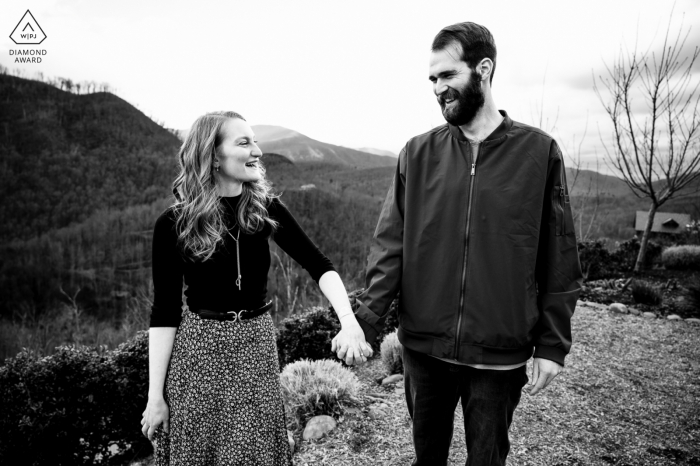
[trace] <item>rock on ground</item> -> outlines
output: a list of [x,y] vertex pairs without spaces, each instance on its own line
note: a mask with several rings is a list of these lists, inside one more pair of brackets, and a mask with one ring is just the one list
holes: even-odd
[[369,417],[376,420],[386,418],[389,413],[389,406],[385,403],[379,403],[381,404],[371,406],[369,410]]
[[387,377],[382,380],[381,385],[387,385],[396,383],[402,381],[404,377],[403,376],[402,374],[394,374]]
[[303,440],[315,439],[319,439],[321,438],[336,428],[336,421],[331,416],[325,415],[312,417],[307,423],[303,433]]
[[626,314],[628,313],[627,306],[621,303],[612,303],[614,304],[610,304],[609,309],[612,312],[622,314]]

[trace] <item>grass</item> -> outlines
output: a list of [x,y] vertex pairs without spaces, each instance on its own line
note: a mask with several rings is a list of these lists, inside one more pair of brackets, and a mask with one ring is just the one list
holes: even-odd
[[700,246],[694,245],[684,245],[680,246],[669,247],[662,252],[662,261],[667,269],[686,270],[693,269],[700,270]]
[[389,374],[396,374],[403,373],[402,346],[398,339],[397,330],[385,336],[380,347],[380,355],[385,371]]
[[[524,392],[511,429],[512,444],[508,464],[512,466],[655,465],[700,465],[700,326],[682,322],[644,319],[630,315],[613,315],[601,309],[579,306],[573,320],[574,344],[564,372],[542,394],[532,397]],[[379,357],[355,371],[362,382],[361,407],[339,418],[339,427],[323,440],[300,443],[295,459],[295,465],[409,465],[413,457],[410,422],[401,389],[388,389],[377,385],[375,379],[385,374]],[[461,412],[457,410],[450,464],[464,464],[466,457]],[[385,402],[389,407],[384,418],[372,421],[367,414],[370,406]]]
[[359,389],[359,382],[355,374],[338,362],[330,360],[320,360],[316,361],[302,360],[286,365],[280,375],[280,381],[287,417],[295,430],[301,430],[307,420],[315,415],[327,414],[332,415],[342,413],[344,405],[352,404],[353,400]]

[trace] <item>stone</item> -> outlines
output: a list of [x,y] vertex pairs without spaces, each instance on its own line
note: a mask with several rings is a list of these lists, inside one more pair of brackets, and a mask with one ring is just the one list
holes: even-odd
[[383,379],[381,383],[383,386],[397,383],[403,380],[403,378],[404,378],[402,374],[393,374]]
[[652,312],[645,312],[642,314],[644,318],[650,319],[654,319],[656,318],[656,314]]
[[681,320],[683,319],[679,316],[675,314],[670,314],[672,315],[668,315],[667,318],[669,320]]
[[306,425],[303,434],[303,440],[319,439],[331,432],[336,426],[336,421],[331,416],[325,415],[319,415],[310,419]]
[[584,301],[578,300],[577,301],[576,306],[584,306],[586,303]]
[[348,407],[346,408],[345,409],[345,413],[348,415],[354,415],[356,416],[361,414],[361,409],[356,407]]
[[292,432],[289,430],[287,430],[288,440],[290,448],[290,451],[293,453],[295,450],[295,440],[294,440]]
[[395,393],[399,395],[404,395],[405,393],[405,388],[402,386],[397,386],[395,390]]
[[609,305],[609,310],[612,312],[620,314],[626,314],[628,313],[627,306],[621,303],[614,303]]
[[386,417],[389,413],[389,407],[386,403],[382,403],[375,405],[371,406],[368,414],[370,418],[375,420],[380,419]]
[[641,311],[637,310],[639,309],[632,308],[628,308],[629,313],[634,315],[637,316],[641,315]]
[[696,318],[686,318],[685,321],[689,323],[700,324],[700,319]]

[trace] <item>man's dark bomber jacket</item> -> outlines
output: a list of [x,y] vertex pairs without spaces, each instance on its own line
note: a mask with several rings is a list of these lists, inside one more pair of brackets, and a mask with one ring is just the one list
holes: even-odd
[[376,338],[391,303],[399,291],[399,339],[404,346],[420,352],[469,364],[517,364],[535,356],[563,364],[571,346],[571,321],[582,279],[561,151],[555,141],[541,130],[513,121],[501,110],[504,120],[481,145],[474,169],[470,144],[458,127],[447,124],[411,139],[400,153],[397,170],[380,215],[368,261],[367,288],[358,298],[357,317],[369,342]]

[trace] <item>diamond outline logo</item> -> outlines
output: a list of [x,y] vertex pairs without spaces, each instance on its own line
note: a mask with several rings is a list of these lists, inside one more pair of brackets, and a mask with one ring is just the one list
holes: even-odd
[[[18,45],[37,45],[42,43],[47,37],[43,30],[29,10],[27,10],[14,29],[9,37]],[[32,33],[37,34],[37,38],[29,42],[19,42],[13,37],[17,32],[24,33],[28,26]],[[26,23],[20,31],[20,27],[26,20]],[[25,38],[19,38],[22,40]]]

